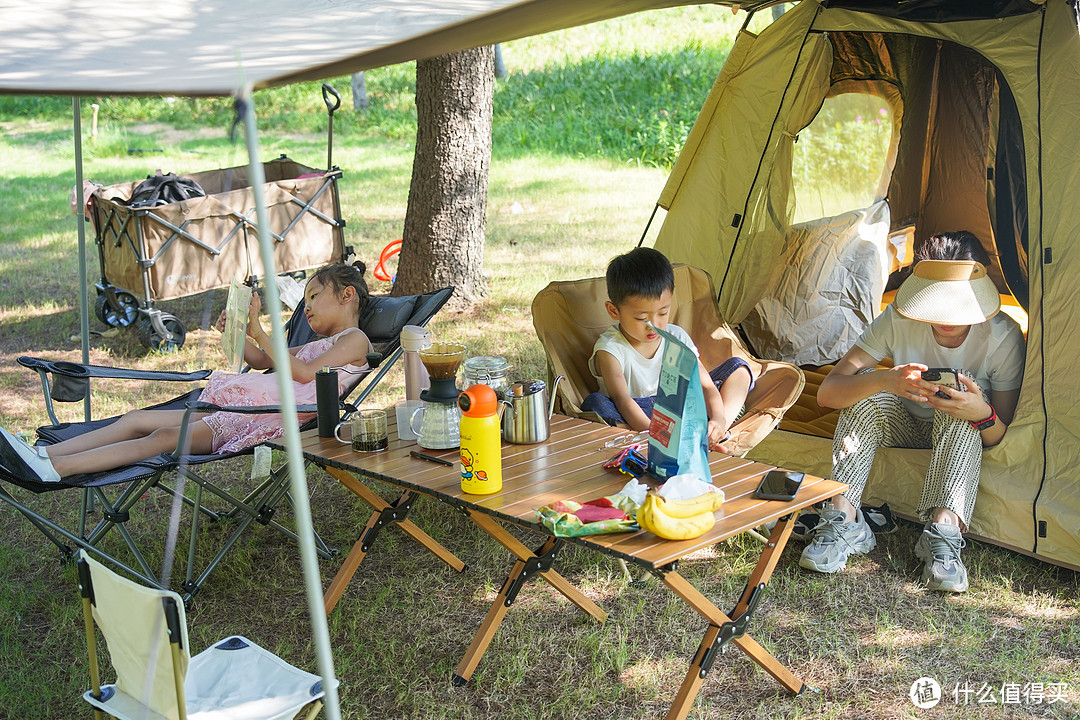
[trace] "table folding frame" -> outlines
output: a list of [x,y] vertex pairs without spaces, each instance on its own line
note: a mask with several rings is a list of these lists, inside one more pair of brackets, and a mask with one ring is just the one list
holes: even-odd
[[[302,434],[303,453],[372,507],[374,511],[324,597],[328,611],[334,607],[380,530],[393,523],[446,563],[460,572],[465,564],[405,517],[419,495],[429,496],[463,511],[477,526],[514,555],[515,562],[452,676],[454,685],[467,685],[525,582],[539,576],[593,619],[604,622],[606,612],[552,568],[565,543],[578,544],[635,564],[652,573],[706,622],[705,632],[667,714],[668,720],[685,719],[718,655],[732,643],[793,694],[803,692],[808,686],[747,633],[749,626],[789,538],[799,511],[845,491],[845,484],[807,475],[794,501],[759,500],[752,495],[759,481],[774,466],[715,453],[709,456],[713,482],[727,495],[713,528],[697,539],[667,542],[645,531],[569,538],[554,538],[536,518],[535,509],[558,500],[585,501],[617,493],[627,478],[601,469],[600,465],[613,451],[604,447],[619,431],[582,420],[555,416],[548,442],[527,446],[503,444],[503,490],[490,496],[463,494],[457,468],[437,465],[408,455],[417,446],[397,440],[393,425],[389,450],[370,454],[353,453],[348,446],[318,438],[314,430]],[[726,614],[677,571],[682,558],[773,520],[777,521],[734,609]],[[379,480],[403,491],[396,501],[389,503],[362,483],[360,478]],[[504,525],[522,527],[539,533],[544,542],[534,551],[513,536]],[[456,451],[430,451],[445,461],[456,461]]]

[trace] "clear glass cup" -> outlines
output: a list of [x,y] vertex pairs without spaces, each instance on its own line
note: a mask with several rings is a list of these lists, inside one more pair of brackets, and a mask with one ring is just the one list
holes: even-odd
[[[385,410],[379,409],[360,409],[351,415],[348,420],[339,424],[335,429],[335,437],[341,442],[351,445],[354,452],[374,452],[388,448],[387,414]],[[351,440],[345,440],[340,435],[341,428],[348,424],[351,429]]]
[[406,441],[416,441],[418,436],[412,427],[411,422],[414,413],[425,405],[424,401],[416,400],[404,400],[396,403],[395,408],[395,413],[398,439]]

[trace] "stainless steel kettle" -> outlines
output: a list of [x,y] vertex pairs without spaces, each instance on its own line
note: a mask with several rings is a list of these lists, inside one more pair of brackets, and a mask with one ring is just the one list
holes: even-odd
[[559,382],[564,378],[560,374],[553,382],[551,400],[549,404],[545,398],[546,384],[540,380],[515,381],[505,392],[501,404],[505,406],[501,421],[503,439],[513,444],[532,444],[545,441],[549,435],[549,421],[554,409],[555,391]]

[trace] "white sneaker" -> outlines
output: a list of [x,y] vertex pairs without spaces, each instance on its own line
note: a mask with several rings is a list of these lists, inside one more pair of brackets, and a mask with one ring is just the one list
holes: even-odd
[[46,483],[57,482],[61,479],[48,457],[41,458],[36,449],[0,426],[0,457],[7,468],[15,474],[23,477],[28,480]]
[[966,568],[960,558],[960,552],[966,543],[958,526],[944,523],[927,523],[915,546],[915,555],[924,561],[922,580],[930,589],[951,592],[965,592],[968,587],[968,578]]
[[844,513],[831,507],[821,510],[819,523],[812,529],[812,539],[803,551],[799,563],[801,567],[824,573],[834,573],[843,569],[850,555],[867,553],[876,546],[876,538],[863,517],[861,510],[857,511],[855,521],[848,522]]

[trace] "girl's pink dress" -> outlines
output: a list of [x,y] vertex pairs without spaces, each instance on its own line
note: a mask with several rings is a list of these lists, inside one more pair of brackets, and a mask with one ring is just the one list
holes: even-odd
[[[216,412],[202,418],[212,431],[212,446],[215,454],[238,452],[284,435],[280,413],[250,415],[237,413]],[[278,381],[274,373],[240,373],[214,372],[199,397],[200,401],[225,406],[279,405]],[[302,345],[295,355],[306,363],[326,352],[343,336],[352,332],[359,332],[359,328],[349,328],[334,336],[320,339]],[[356,374],[367,370],[367,364],[362,366],[348,365],[338,369],[339,396],[357,381]],[[306,383],[292,382],[297,405],[316,403],[315,384],[313,380]],[[301,423],[315,417],[315,413],[302,413],[298,416]]]

